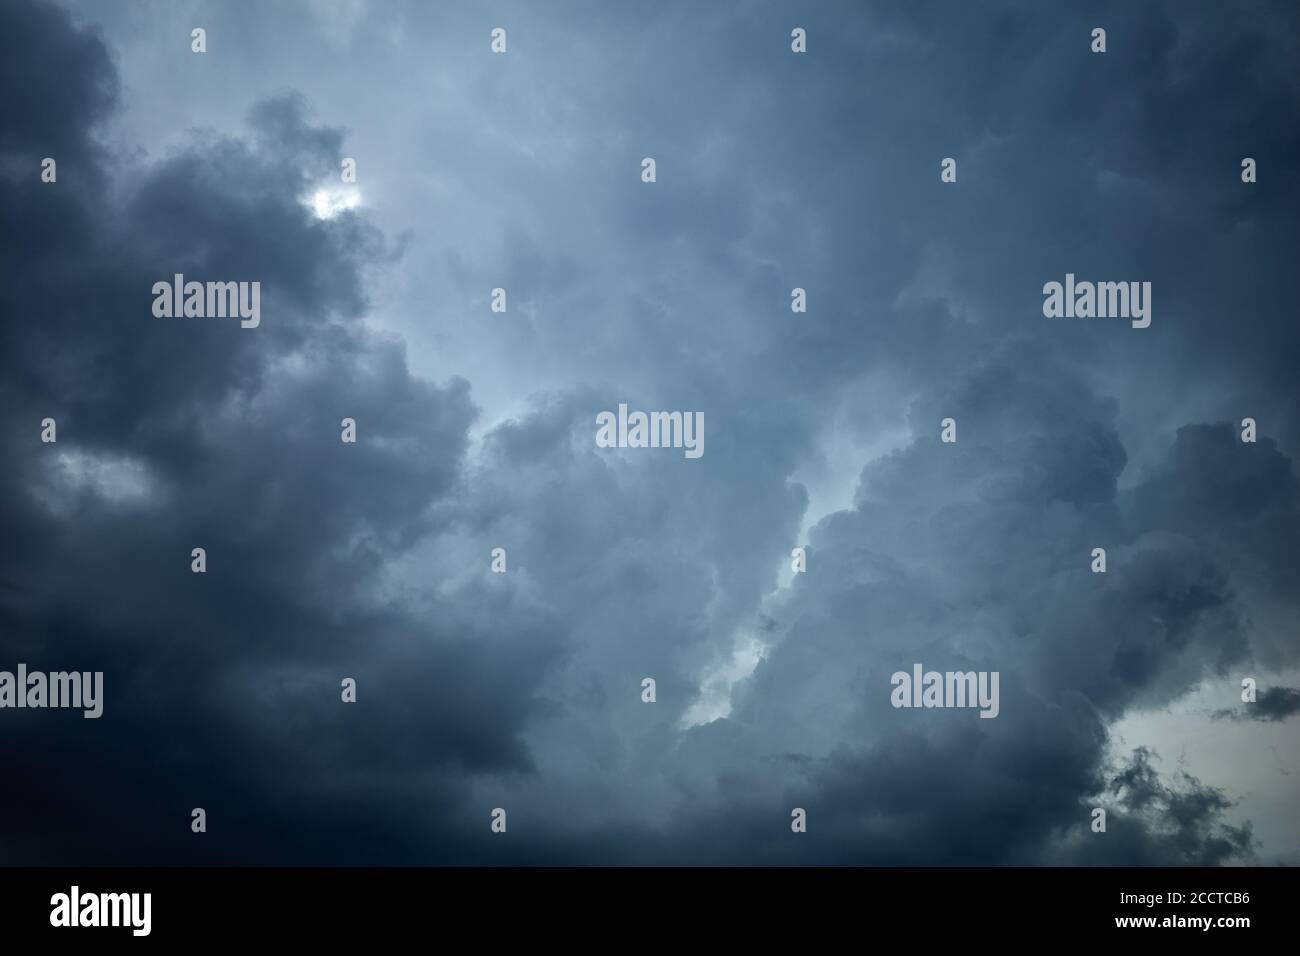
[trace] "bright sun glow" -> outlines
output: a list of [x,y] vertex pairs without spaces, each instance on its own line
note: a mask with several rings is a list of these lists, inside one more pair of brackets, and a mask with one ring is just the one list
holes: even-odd
[[361,196],[359,190],[354,187],[342,187],[332,186],[318,189],[310,196],[309,205],[317,219],[331,219],[346,210],[355,208],[361,204]]

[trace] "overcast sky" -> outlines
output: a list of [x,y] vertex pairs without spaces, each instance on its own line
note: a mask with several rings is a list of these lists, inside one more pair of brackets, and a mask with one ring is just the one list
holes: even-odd
[[[0,447],[0,669],[104,671],[104,715],[0,709],[0,863],[615,863],[1054,864],[1300,863],[1300,484],[1300,339],[1292,280],[1300,257],[1300,33],[1292,4],[956,2],[735,3],[99,2],[0,3]],[[153,316],[151,286],[173,277],[261,283],[261,325]],[[911,667],[1000,673],[1000,713],[891,707],[891,674]],[[706,453],[596,447],[596,415],[618,408],[703,412]],[[1045,318],[1042,286],[1070,274],[1086,280],[1151,282],[1151,320]],[[1259,701],[1241,703],[1241,678],[1258,680]],[[191,833],[192,808],[207,810],[208,833]],[[807,548],[807,572],[791,573],[792,548]],[[342,418],[357,420],[357,443],[340,442]],[[1094,547],[1107,549],[1106,574],[1089,571]],[[807,29],[807,53],[791,52],[792,28]],[[792,288],[807,289],[807,313],[791,312]],[[957,420],[957,443],[939,441],[943,418]],[[57,159],[57,182],[40,181],[42,158]],[[1107,832],[1091,832],[1092,808],[1108,810]],[[191,573],[192,548],[206,548],[207,572]],[[1242,183],[1242,158],[1257,160],[1258,182]],[[793,807],[807,810],[807,833],[791,832]],[[508,811],[507,833],[490,832],[495,807]],[[957,182],[940,181],[943,158],[957,159]]]

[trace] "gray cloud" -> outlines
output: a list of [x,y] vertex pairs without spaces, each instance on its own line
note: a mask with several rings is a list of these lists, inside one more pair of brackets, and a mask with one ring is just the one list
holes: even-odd
[[[1298,428],[1288,267],[1295,258],[1295,32],[1280,3],[1230,13],[1158,5],[819,5],[800,12],[813,52],[788,54],[789,10],[765,3],[746,16],[679,3],[642,13],[376,5],[354,20],[337,11],[262,5],[145,5],[117,14],[71,3],[79,29],[55,7],[23,1],[0,12],[12,98],[0,139],[5,209],[0,364],[7,471],[0,478],[0,622],[5,660],[105,670],[109,697],[101,722],[16,712],[0,753],[31,786],[0,806],[12,861],[238,862],[871,863],[1213,863],[1251,859],[1256,847],[1225,792],[1185,774],[1165,779],[1146,750],[1116,754],[1115,720],[1168,707],[1205,681],[1233,683],[1239,665],[1295,666],[1297,499]],[[595,415],[620,403],[705,411],[708,452],[699,460],[594,448]],[[1040,288],[1063,273],[1154,281],[1153,327],[1043,320]],[[262,281],[264,322],[257,330],[149,316],[150,285],[173,274]],[[1001,716],[890,708],[888,675],[913,664],[1001,671]],[[299,199],[336,174],[341,155],[358,156],[364,208],[317,221]],[[764,656],[732,686],[727,717],[687,727],[704,683],[750,640]],[[808,476],[848,462],[843,500],[815,500]],[[189,807],[205,805],[222,840],[195,845]],[[508,15],[512,52],[489,62],[486,30]],[[810,570],[783,587],[790,547],[807,543]],[[1261,160],[1261,182],[1245,188],[1235,173],[1244,149]],[[1093,58],[1085,38],[1102,17],[1112,50]],[[58,188],[36,181],[39,157],[58,153]],[[1089,840],[1089,809],[1111,807],[1109,833]],[[938,159],[959,156],[959,183],[938,188]],[[491,807],[510,809],[508,840],[487,833]],[[209,29],[205,59],[188,54],[189,27]],[[1234,422],[1258,418],[1262,440],[1243,446]],[[58,418],[59,444],[39,445],[37,422]],[[506,316],[486,310],[495,285],[510,289]],[[636,179],[643,155],[660,161],[653,188]],[[358,419],[359,444],[337,441],[342,416]],[[938,420],[958,419],[958,444],[938,443]],[[358,678],[358,704],[338,702],[341,677]],[[1089,574],[1088,552],[1107,547],[1108,574]],[[789,832],[791,807],[809,809],[809,833]],[[788,311],[794,285],[810,290],[807,315]],[[495,546],[509,551],[508,575],[486,571]],[[210,572],[191,575],[188,553],[206,546]],[[641,677],[657,678],[659,703],[640,703]]]

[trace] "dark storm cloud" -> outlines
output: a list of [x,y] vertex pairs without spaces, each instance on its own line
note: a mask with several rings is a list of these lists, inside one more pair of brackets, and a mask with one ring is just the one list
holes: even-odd
[[[768,761],[749,770],[743,791],[761,810],[748,815],[749,860],[777,858],[771,822],[799,804],[817,816],[817,858],[842,862],[904,863],[1111,861],[1148,862],[1164,848],[1174,857],[1222,861],[1248,849],[1248,840],[1218,840],[1217,801],[1168,841],[1115,839],[1100,848],[1077,838],[1087,832],[1090,806],[1112,806],[1102,797],[1107,771],[1105,723],[1135,706],[1160,707],[1249,653],[1228,575],[1209,550],[1186,538],[1122,525],[1114,478],[1125,462],[1110,424],[1115,411],[1068,372],[1017,352],[973,369],[967,379],[917,402],[920,409],[952,401],[966,429],[954,447],[924,438],[864,471],[856,509],[828,516],[813,532],[810,568],[775,615],[786,627],[742,694],[729,721],[744,729],[703,763],[754,749]],[[1002,714],[986,723],[967,712],[893,710],[888,702],[890,674],[916,662],[941,670],[999,670]],[[813,758],[802,787],[790,787],[791,773],[772,769],[799,753]],[[1110,550],[1110,574],[1090,574],[1088,552],[1100,539]],[[1248,471],[1252,465],[1223,463],[1229,470]],[[1126,817],[1139,830],[1151,821]]]
[[1270,722],[1284,721],[1300,711],[1300,689],[1285,687],[1271,687],[1259,693],[1256,700],[1240,709],[1235,710],[1225,709],[1217,711],[1213,714],[1214,719],[1251,720]]
[[1300,711],[1300,690],[1284,687],[1272,687],[1260,694],[1257,700],[1258,708],[1254,711],[1255,719],[1278,721],[1284,720]]
[[1223,823],[1222,813],[1232,805],[1221,791],[1208,787],[1181,771],[1170,782],[1153,767],[1151,752],[1139,747],[1125,766],[1118,769],[1109,782],[1107,794],[1112,807],[1107,816],[1106,839],[1089,841],[1084,859],[1096,865],[1197,866],[1215,865],[1229,859],[1252,860],[1254,841],[1250,824],[1235,826]]
[[[108,672],[105,719],[19,714],[4,754],[31,786],[1,808],[18,861],[118,858],[305,862],[1213,863],[1250,856],[1250,833],[1225,821],[1229,798],[1193,779],[1163,780],[1145,751],[1112,765],[1110,723],[1169,703],[1245,661],[1294,664],[1296,599],[1295,346],[1287,264],[1295,260],[1296,36],[1280,4],[1227,13],[1169,5],[817,5],[798,11],[813,53],[788,54],[789,7],[761,4],[741,18],[723,6],[508,8],[511,54],[484,67],[487,13],[415,4],[366,11],[403,40],[354,55],[368,69],[437,64],[429,90],[376,78],[372,108],[412,115],[395,200],[421,208],[421,228],[397,243],[368,211],[317,222],[299,202],[353,144],[309,112],[329,98],[277,93],[237,63],[232,21],[258,15],[251,60],[321,44],[313,17],[285,7],[197,8],[227,51],[206,61],[251,108],[239,130],[198,130],[149,161],[98,145],[116,81],[104,47],[45,6],[6,4],[4,40],[40,35],[41,58],[22,62],[21,78],[69,102],[59,147],[85,166],[44,187],[34,173],[49,120],[35,98],[6,114],[4,326],[3,620],[7,658]],[[411,374],[405,342],[361,325],[375,313],[369,282],[408,276],[411,331],[449,312],[439,335],[478,341],[499,363],[495,376],[433,384]],[[795,477],[832,442],[833,421],[858,438],[907,424],[901,448],[864,460],[853,505],[824,516],[811,532],[809,572],[774,594],[811,497]],[[620,403],[705,411],[704,458],[596,450],[595,415]],[[261,328],[151,318],[149,286],[173,274],[263,282]],[[1043,319],[1041,285],[1065,274],[1155,281],[1154,325]],[[889,675],[913,664],[1002,672],[1000,717],[889,707]],[[747,634],[766,642],[765,659],[734,689],[729,717],[683,729],[703,677]],[[536,367],[552,379],[470,451],[475,391]],[[207,806],[220,841],[192,842],[189,807]],[[511,314],[480,321],[487,289],[509,285]],[[1261,442],[1243,446],[1232,424],[1248,414],[1260,419]],[[509,840],[488,835],[492,806],[510,808]],[[659,159],[659,183],[643,188],[635,176],[642,155]],[[1105,21],[1111,52],[1088,54],[1087,31]],[[939,188],[938,159],[959,157],[959,183]],[[485,574],[493,546],[508,548],[510,574]],[[1239,184],[1244,154],[1261,159],[1261,183]],[[60,420],[57,446],[36,442],[42,416]],[[209,574],[189,574],[189,548],[208,547]],[[338,703],[340,677],[358,678],[358,704]],[[1087,832],[1093,806],[1109,808],[1108,834]],[[358,445],[338,443],[342,416],[358,419]],[[958,444],[938,443],[939,419],[958,419]],[[810,312],[789,313],[792,286],[809,289]],[[790,833],[791,807],[809,809],[809,833]],[[1108,548],[1108,574],[1088,572],[1094,546]],[[658,679],[658,704],[639,702],[645,675]],[[464,220],[447,215],[461,192],[472,197]],[[145,48],[168,43],[143,20]]]
[[[51,5],[21,3],[6,13],[6,58],[0,70],[6,92],[5,110],[0,115],[0,129],[5,145],[6,174],[16,177],[46,156],[61,156],[79,176],[95,176],[98,151],[90,135],[92,124],[117,102],[118,80],[108,50],[91,31],[68,31],[66,14]],[[49,63],[64,63],[75,69],[76,76],[65,81],[49,72]]]
[[[465,606],[494,605],[494,620],[434,603],[373,596],[381,567],[433,527],[428,508],[457,483],[474,411],[465,381],[438,387],[409,376],[401,343],[366,333],[355,322],[365,307],[360,270],[388,255],[379,236],[355,216],[317,223],[298,201],[316,171],[336,168],[341,134],[307,125],[300,102],[284,97],[254,107],[247,139],[202,133],[193,146],[152,166],[114,166],[115,191],[62,199],[79,170],[61,166],[58,186],[42,185],[27,167],[5,182],[6,208],[20,213],[9,226],[3,388],[6,446],[3,615],[6,657],[49,669],[103,669],[108,697],[100,721],[63,721],[61,713],[7,712],[6,764],[31,787],[5,794],[9,853],[19,860],[107,860],[130,845],[141,859],[303,859],[329,854],[326,836],[343,819],[386,842],[353,848],[353,859],[391,859],[402,841],[365,822],[383,801],[421,821],[429,792],[456,790],[451,776],[428,788],[431,773],[532,768],[518,731],[537,707],[534,684],[560,653],[545,613],[478,593]],[[24,83],[49,89],[84,135],[105,118],[103,50],[48,7],[7,3],[1,33],[18,48],[38,17],[43,57],[25,65]],[[264,290],[262,325],[253,331],[216,319],[155,319],[150,287],[176,271],[200,279],[259,280]],[[49,120],[44,102],[6,110],[8,159],[19,162]],[[187,843],[189,809],[206,807],[218,840]],[[73,246],[22,243],[52,218],[75,239]],[[354,720],[340,720],[339,681],[348,675],[360,684]],[[339,443],[339,421],[354,416],[365,441],[355,447]],[[46,414],[58,421],[58,444],[40,445],[38,424]],[[95,161],[85,135],[63,140],[71,157]],[[190,573],[190,549],[207,548],[208,575]],[[381,800],[370,781],[377,774],[389,781]]]

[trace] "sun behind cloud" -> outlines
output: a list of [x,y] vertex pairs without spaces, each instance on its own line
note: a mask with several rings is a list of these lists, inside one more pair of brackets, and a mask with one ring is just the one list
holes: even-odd
[[317,219],[326,220],[335,218],[345,211],[360,207],[362,200],[360,190],[354,186],[331,185],[318,188],[304,202],[310,208]]

